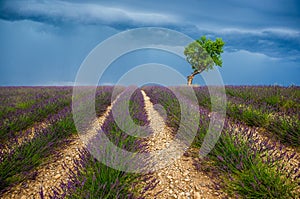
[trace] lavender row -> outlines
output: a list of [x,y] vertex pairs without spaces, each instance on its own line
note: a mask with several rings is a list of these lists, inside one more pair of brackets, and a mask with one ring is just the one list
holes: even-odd
[[[66,190],[63,195],[59,194],[58,191],[54,191],[53,198],[62,198],[66,197],[71,198],[142,198],[137,196],[135,184],[137,184],[139,175],[127,173],[109,167],[102,163],[97,161],[87,150],[83,150],[80,161],[75,162],[76,168],[71,170],[70,181],[62,184],[57,190]],[[125,123],[127,124],[132,122],[137,125],[141,126],[149,124],[144,108],[144,101],[140,89],[133,87],[129,87],[123,92],[122,92],[115,102],[113,108],[115,114],[120,114],[121,117],[119,123],[116,122],[116,115],[113,115],[113,110],[110,111],[102,127],[102,129],[105,134],[115,145],[128,151],[133,151],[137,152],[143,150],[143,146],[139,140],[136,137],[126,134],[133,129],[123,129],[120,127],[128,127]],[[87,147],[92,149],[101,150],[101,146],[90,146],[99,142],[99,136],[97,136],[90,141],[91,145]],[[134,125],[129,127],[136,128]],[[131,117],[132,121],[129,120]]]
[[[74,123],[71,110],[71,106],[68,106],[61,111],[57,114],[51,117],[52,121],[51,125],[44,129],[36,135],[33,139],[28,142],[26,142],[9,153],[4,155],[0,163],[0,194],[8,189],[15,184],[29,178],[33,178],[36,174],[34,170],[37,166],[41,165],[49,156],[55,154],[60,149],[67,146],[68,142],[69,142],[67,138],[71,135],[77,132]],[[103,90],[100,89],[96,98],[99,97],[99,101],[108,101],[109,95],[102,94]],[[102,109],[104,108],[101,106],[106,106],[110,105],[105,103],[104,104],[100,103],[96,105]]]
[[35,174],[34,169],[42,163],[49,155],[54,154],[56,150],[60,147],[65,144],[62,140],[70,135],[76,131],[72,118],[71,114],[66,114],[58,121],[47,128],[43,130],[29,142],[25,143],[13,150],[9,153],[3,156],[0,164],[0,193],[5,191],[7,188],[28,178],[34,178]]
[[[252,198],[267,197],[266,196],[275,198],[284,196],[286,198],[295,198],[297,194],[297,185],[299,182],[300,173],[298,169],[299,165],[290,166],[289,162],[297,153],[287,154],[286,150],[280,150],[286,147],[282,145],[278,148],[275,143],[273,143],[268,140],[262,142],[260,137],[255,134],[255,129],[251,129],[242,123],[238,123],[233,126],[230,125],[233,121],[226,120],[220,137],[214,148],[209,155],[210,159],[214,159],[218,170],[222,171],[223,175],[219,181],[222,183],[215,187],[222,187],[228,191],[232,196],[239,197],[251,196]],[[264,191],[267,190],[268,194]]]
[[[299,147],[300,143],[300,127],[299,112],[290,112],[288,116],[284,113],[279,113],[274,109],[268,109],[259,108],[257,107],[263,107],[256,104],[259,103],[254,101],[242,102],[242,98],[237,100],[232,98],[227,104],[227,110],[226,114],[234,120],[241,121],[250,126],[262,127],[266,129],[274,136],[279,140],[287,145]],[[204,107],[211,108],[210,99],[211,101],[207,88],[203,87],[194,87],[195,92],[199,101],[199,105]],[[265,88],[267,90],[275,89],[277,88],[261,87],[247,87],[245,88],[261,89]],[[289,92],[291,92],[295,89],[294,91],[297,92],[296,88],[281,88],[282,89],[288,89]],[[295,97],[294,100],[298,100]]]
[[[207,158],[214,161],[216,167],[211,167],[212,170],[217,170],[218,176],[211,176],[214,178],[221,178],[217,187],[223,187],[230,195],[238,197],[245,197],[251,195],[251,197],[258,198],[263,196],[276,197],[284,196],[286,198],[290,198],[297,197],[297,183],[299,183],[299,172],[298,168],[291,168],[283,164],[281,160],[289,161],[295,154],[290,155],[283,151],[279,151],[275,144],[269,144],[269,141],[261,142],[254,134],[253,129],[251,130],[246,126],[242,124],[237,124],[238,131],[231,127],[227,121],[226,122],[219,139],[215,146]],[[173,104],[164,103],[171,101],[170,94],[161,94],[161,92],[171,92],[165,88],[153,87],[151,88],[146,88],[147,94],[154,98],[158,93],[159,97],[156,100],[166,108],[171,107],[170,111],[176,114],[180,109]],[[199,109],[205,117],[200,117],[200,124],[199,129],[195,138],[193,146],[202,146],[204,136],[207,130],[209,120],[207,110],[203,110],[200,106]],[[190,96],[179,96],[183,88],[177,88],[177,97],[184,98],[191,106],[195,101],[188,100]],[[195,119],[191,118],[190,124],[197,122]],[[201,162],[195,162],[196,166],[201,166]],[[161,96],[168,97],[165,99]],[[171,117],[167,119],[175,119]],[[275,152],[278,155],[274,156]],[[174,121],[168,121],[172,123]]]
[[[242,103],[246,105],[250,105],[257,109],[265,110],[269,112],[288,115],[294,115],[299,113],[300,109],[300,87],[291,87],[257,86],[226,86],[226,92],[228,100],[238,104]],[[211,103],[209,92],[207,87],[192,87],[194,89],[200,104],[203,106],[210,107]]]
[[[57,88],[48,88],[49,92],[48,95],[53,97],[39,103],[34,104],[33,106],[28,109],[20,110],[1,121],[0,122],[1,126],[0,131],[0,139],[6,139],[11,137],[15,137],[14,133],[23,129],[35,123],[36,122],[40,122],[46,118],[48,114],[55,113],[65,106],[70,106],[71,102],[72,91],[70,87],[61,87]],[[96,103],[100,100],[98,95],[109,94],[109,96],[105,98],[103,96],[101,99],[106,99],[106,101],[102,101],[98,103],[110,104],[110,100],[112,89],[111,87],[104,87],[106,86],[97,88],[96,96]],[[97,109],[96,112],[99,116],[104,110]],[[47,88],[44,89],[47,90]]]
[[2,111],[3,109],[4,108],[9,107],[10,111],[13,111],[17,109],[24,109],[29,107],[21,104],[19,103],[30,101],[38,101],[39,99],[43,100],[48,98],[51,97],[51,92],[55,92],[56,90],[57,89],[50,88],[44,87],[46,88],[34,87],[0,87],[0,97],[1,103],[0,107]]
[[71,102],[71,93],[69,89],[68,90],[62,89],[61,92],[57,91],[58,95],[50,98],[44,101],[35,104],[28,109],[20,110],[13,114],[0,121],[0,138],[1,140],[5,140],[18,131],[22,130],[36,122],[40,122],[41,121],[49,114],[54,113],[58,110],[70,104]]
[[254,110],[258,110],[260,112],[268,115],[272,115],[284,117],[295,117],[300,118],[300,113],[299,115],[300,107],[297,103],[297,105],[292,105],[293,103],[289,102],[291,101],[281,99],[281,103],[285,103],[288,105],[284,106],[284,107],[291,106],[288,108],[283,108],[279,103],[277,104],[271,105],[264,102],[253,100],[245,100],[241,98],[237,97],[228,96],[227,98],[228,102],[237,106],[242,107],[248,107]]
[[[214,161],[215,167],[211,167],[211,170],[217,175],[212,177],[219,178],[217,185],[227,191],[230,196],[238,198],[242,197],[259,198],[295,198],[299,197],[298,187],[300,174],[298,169],[300,165],[294,167],[290,167],[289,162],[296,154],[288,154],[283,150],[278,152],[278,147],[267,140],[262,142],[255,134],[254,130],[246,129],[248,128],[241,124],[237,124],[238,131],[230,128],[226,122],[224,129],[218,141],[208,157],[209,159]],[[198,164],[201,165],[200,161]]]
[[0,106],[1,112],[0,118],[4,120],[5,119],[9,119],[17,115],[21,115],[24,113],[29,112],[33,109],[32,106],[38,107],[43,104],[49,99],[54,97],[63,96],[70,96],[71,92],[72,91],[70,87],[58,87],[60,88],[52,87],[2,87],[0,90],[0,96],[1,102]]
[[257,109],[268,110],[273,112],[277,112],[281,114],[290,115],[294,115],[300,111],[300,87],[293,86],[293,87],[266,86],[261,86],[243,87],[239,86],[233,87],[228,86],[226,89],[227,95],[229,99],[236,102],[240,102],[245,104],[249,104],[253,105]]
[[[66,117],[71,114],[72,108],[70,103],[62,109],[55,113],[47,115],[42,122],[45,125],[40,125],[40,123],[35,123],[34,125],[22,132],[22,135],[14,135],[10,134],[9,137],[11,138],[9,143],[0,143],[0,152],[1,156],[5,154],[5,153],[1,151],[5,148],[6,148],[5,144],[10,144],[8,145],[14,146],[19,145],[19,140],[18,142],[19,136],[25,137],[24,138],[23,142],[25,143],[33,139],[32,136],[28,136],[33,133],[32,132],[34,129],[34,137],[36,136],[46,128],[45,126],[51,125]],[[95,107],[97,107],[96,111],[97,115],[101,115],[106,109],[107,106],[111,104],[112,87],[108,87],[103,86],[105,87],[98,87],[95,96],[96,101],[94,102],[98,105]],[[80,96],[82,97],[81,101],[85,100],[88,96]],[[64,89],[63,87],[59,89]],[[13,151],[10,152],[13,153]]]
[[[37,123],[23,132],[22,133],[22,137],[23,139],[21,144],[19,140],[20,135],[15,135],[10,139],[9,139],[7,143],[1,143],[0,146],[0,164],[3,160],[5,155],[6,157],[7,153],[5,152],[8,144],[10,147],[14,146],[18,146],[28,142],[37,137],[45,131],[48,127],[44,127]],[[65,118],[71,114],[71,106],[69,105],[64,108],[57,113],[48,115],[45,119],[44,122],[47,126],[48,123],[50,126]],[[15,154],[15,150],[10,150],[8,156],[11,156],[14,152]],[[34,130],[34,135],[31,135],[33,130]]]

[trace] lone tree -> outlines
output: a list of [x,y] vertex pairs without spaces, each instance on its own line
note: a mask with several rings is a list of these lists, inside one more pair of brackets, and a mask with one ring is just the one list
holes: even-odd
[[213,69],[213,66],[216,65],[221,67],[222,65],[221,53],[223,53],[223,48],[224,44],[225,44],[221,38],[218,38],[214,41],[208,39],[204,36],[203,35],[200,39],[195,41],[191,43],[186,47],[185,48],[184,53],[186,57],[186,59],[191,65],[193,70],[194,70],[191,75],[187,76],[187,84],[191,86],[194,76],[204,71],[205,70]]

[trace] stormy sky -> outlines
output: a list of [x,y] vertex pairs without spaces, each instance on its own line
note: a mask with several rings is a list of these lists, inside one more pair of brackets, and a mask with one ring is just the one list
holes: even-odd
[[[219,69],[225,84],[234,85],[269,85],[278,84],[287,86],[293,84],[300,85],[300,3],[295,0],[254,0],[250,1],[236,0],[213,1],[193,0],[168,0],[162,1],[154,0],[148,1],[138,0],[70,1],[47,0],[37,1],[31,0],[25,1],[1,0],[0,8],[0,85],[72,85],[80,66],[90,51],[103,41],[118,33],[135,28],[148,27],[162,27],[181,32],[196,40],[203,35],[213,39],[220,37],[226,42],[223,55],[223,67]],[[106,72],[100,83],[115,84],[121,76],[136,65],[154,62],[168,65],[186,76],[192,72],[190,66],[186,61],[168,53],[148,49],[148,50],[133,52],[116,60]],[[195,83],[203,84],[201,78],[195,77]]]

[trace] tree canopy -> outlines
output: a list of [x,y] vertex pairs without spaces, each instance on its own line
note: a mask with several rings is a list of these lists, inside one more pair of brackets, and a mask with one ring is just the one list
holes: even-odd
[[188,84],[190,84],[194,76],[195,75],[200,73],[205,70],[213,69],[213,65],[222,66],[223,61],[222,63],[221,53],[223,53],[223,48],[224,44],[225,44],[221,38],[217,38],[214,42],[210,39],[208,39],[204,36],[201,37],[201,38],[191,43],[185,48],[184,53],[186,57],[186,60],[191,64],[193,71],[194,69],[193,73],[187,78],[190,78],[190,83],[188,80]]

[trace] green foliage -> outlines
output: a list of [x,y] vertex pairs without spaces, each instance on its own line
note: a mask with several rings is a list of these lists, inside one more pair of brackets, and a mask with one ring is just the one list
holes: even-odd
[[269,132],[283,143],[287,145],[299,147],[300,145],[300,122],[297,116],[290,116],[274,114],[263,109],[255,108],[250,105],[240,104],[235,104],[231,102],[228,102],[227,107],[227,115],[232,118],[238,121],[242,121],[249,126],[253,126],[262,127],[269,131]]
[[277,116],[279,117],[273,118],[270,122],[270,124],[265,127],[265,128],[273,133],[277,138],[281,140],[284,144],[297,147],[299,148],[300,144],[300,122],[298,117],[297,116],[291,117]]
[[251,105],[247,105],[247,106],[243,104],[238,105],[230,102],[228,102],[227,107],[227,113],[229,116],[242,121],[246,123],[247,125],[252,126],[257,126],[264,127],[269,125],[270,120],[269,113],[265,112],[261,111],[263,110],[253,108]]
[[294,107],[299,109],[300,105],[293,101],[293,100],[288,99],[286,100],[281,103],[282,105],[281,106],[283,110],[287,110],[293,108]]
[[210,157],[214,160],[215,164],[222,172],[223,185],[226,191],[232,196],[244,198],[297,198],[297,193],[295,192],[297,188],[297,182],[291,180],[285,170],[280,170],[280,164],[275,164],[268,161],[263,161],[262,157],[258,150],[254,152],[249,145],[249,143],[255,141],[250,139],[251,137],[246,140],[240,136],[226,132],[221,135],[220,139],[211,153]]
[[[0,191],[15,183],[19,183],[28,177],[28,175],[33,175],[29,173],[44,161],[59,147],[59,140],[62,140],[69,136],[73,133],[76,133],[75,125],[74,124],[71,115],[69,115],[58,122],[53,124],[49,127],[48,131],[43,134],[39,135],[29,142],[26,143],[17,148],[12,154],[6,154],[2,157],[2,161],[0,164]],[[54,131],[56,133],[50,133]]]
[[30,100],[28,101],[22,102],[18,102],[15,107],[18,109],[25,109],[30,107],[35,103],[37,102],[34,100]]
[[131,198],[136,190],[132,187],[125,185],[131,185],[136,184],[138,178],[138,174],[126,173],[122,171],[117,170],[107,166],[98,161],[91,156],[90,156],[87,161],[86,165],[84,167],[80,172],[79,176],[77,178],[83,183],[65,197],[71,199],[92,198],[101,198],[105,199],[114,198]]
[[278,105],[281,101],[280,96],[278,95],[274,95],[266,97],[264,101],[268,104],[273,105],[273,106]]
[[199,72],[199,73],[205,70],[212,69],[214,65],[221,66],[222,66],[221,52],[222,54],[223,52],[223,47],[225,43],[223,42],[221,38],[218,38],[214,41],[208,39],[204,36],[203,35],[200,39],[195,41],[191,43],[185,48],[184,53],[188,62],[190,63],[194,71],[195,72]]
[[134,174],[125,173],[122,171],[116,170],[107,166],[96,160],[92,157],[89,157],[88,161],[84,168],[78,177],[80,182],[84,182],[82,186],[78,186],[71,194],[66,197],[70,199],[93,198],[101,198],[105,199],[114,198],[125,198],[131,194],[133,190],[129,190],[130,186],[124,186],[129,184],[133,184],[136,179],[138,175]]
[[[62,98],[55,102],[50,102],[41,108],[37,108],[29,112],[24,113],[17,116],[11,119],[4,119],[3,122],[4,125],[0,126],[0,138],[3,141],[9,138],[8,134],[13,135],[17,135],[19,131],[23,130],[34,124],[36,122],[40,122],[50,114],[51,114],[55,113],[71,103],[71,99],[69,98]],[[31,106],[30,103],[25,102],[23,103],[18,103],[18,108]]]
[[296,198],[294,191],[297,185],[287,178],[283,172],[280,172],[276,169],[266,164],[261,161],[259,161],[250,168],[237,173],[232,180],[228,181],[228,188],[227,186],[229,192],[237,193],[244,198]]

